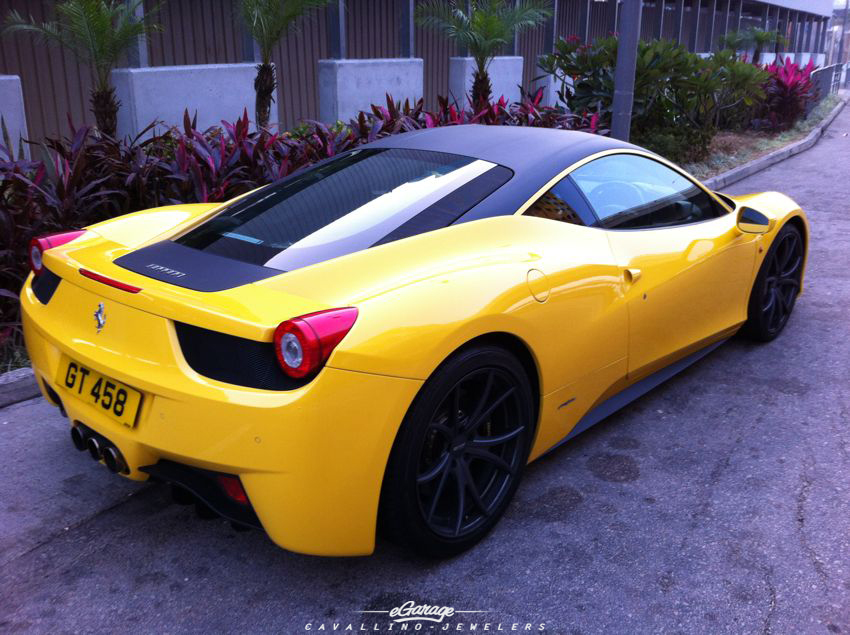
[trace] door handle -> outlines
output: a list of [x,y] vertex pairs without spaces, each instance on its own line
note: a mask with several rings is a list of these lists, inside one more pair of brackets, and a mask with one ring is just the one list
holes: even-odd
[[630,284],[636,283],[640,278],[642,273],[640,269],[636,268],[626,268],[623,273],[625,281]]

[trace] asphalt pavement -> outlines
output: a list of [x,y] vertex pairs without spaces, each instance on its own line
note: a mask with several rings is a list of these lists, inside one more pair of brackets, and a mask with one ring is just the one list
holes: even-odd
[[0,632],[138,632],[271,633],[371,631],[388,620],[381,612],[411,601],[466,610],[422,630],[480,631],[530,632],[571,633],[850,633],[850,226],[850,109],[845,110],[814,148],[728,188],[733,193],[779,189],[796,199],[811,216],[812,234],[806,289],[782,337],[766,346],[733,339],[694,366],[619,413],[531,466],[514,502],[496,530],[473,551],[447,562],[423,561],[382,540],[373,557],[332,559],[296,555],[277,548],[259,531],[237,532],[225,521],[197,519],[191,509],[172,504],[164,487],[125,482],[71,447],[64,418],[39,398],[0,411]]

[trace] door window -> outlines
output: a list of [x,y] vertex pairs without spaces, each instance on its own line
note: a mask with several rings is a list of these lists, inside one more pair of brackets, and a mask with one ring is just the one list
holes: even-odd
[[571,177],[587,199],[599,219],[601,226],[613,229],[640,229],[676,226],[703,221],[723,215],[725,211],[708,193],[687,178],[657,161],[641,156],[626,154],[617,154],[597,159],[578,168],[571,173]]

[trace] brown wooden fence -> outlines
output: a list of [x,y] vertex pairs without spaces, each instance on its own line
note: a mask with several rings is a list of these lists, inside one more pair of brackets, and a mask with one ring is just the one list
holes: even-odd
[[[0,74],[21,75],[30,137],[36,139],[68,133],[67,116],[77,124],[91,121],[87,100],[91,82],[89,71],[63,51],[42,44],[27,34],[0,38]],[[240,62],[245,59],[243,35],[237,11],[237,0],[145,0],[146,11],[161,5],[157,20],[164,28],[151,36],[148,46],[148,61],[151,66]],[[318,115],[317,61],[329,55],[326,13],[318,12],[300,21],[296,30],[277,46],[273,55],[280,79],[277,95],[279,120],[286,128]],[[349,58],[397,57],[400,53],[401,3],[396,0],[346,0],[346,31]],[[414,54],[424,59],[425,69],[424,93],[428,107],[434,108],[437,94],[447,94],[449,56],[456,54],[455,47],[440,34],[416,26],[414,34]],[[524,83],[527,87],[537,74],[536,59],[544,51],[545,29],[541,27],[521,35],[516,52],[525,58]],[[615,32],[616,0],[590,1],[590,36],[597,37]],[[10,8],[40,20],[53,19],[55,0],[0,0],[0,16],[5,16]],[[556,32],[559,37],[580,33],[580,5],[587,0],[560,0]],[[642,32],[644,38],[654,37],[660,0],[651,0],[645,4]],[[676,38],[674,20],[665,18],[664,37]],[[688,41],[692,11],[686,11],[682,39]],[[710,19],[709,0],[702,0],[701,24]],[[701,30],[698,48],[708,48],[708,36]],[[715,24],[715,34],[719,34],[722,15],[718,14]],[[762,6],[754,0],[746,0],[745,8]],[[741,0],[716,0],[719,8],[727,3]],[[759,24],[754,18],[745,24]]]

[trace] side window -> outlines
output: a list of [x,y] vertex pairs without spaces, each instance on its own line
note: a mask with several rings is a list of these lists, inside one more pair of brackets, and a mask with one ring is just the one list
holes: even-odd
[[596,220],[587,202],[569,177],[565,177],[533,203],[524,214],[544,218],[580,225],[594,225]]
[[634,229],[668,227],[698,222],[722,215],[726,211],[704,191],[688,179],[657,161],[636,155],[621,154],[607,156],[593,161],[573,171],[571,176],[592,207],[603,227],[617,229]]

